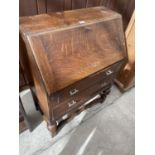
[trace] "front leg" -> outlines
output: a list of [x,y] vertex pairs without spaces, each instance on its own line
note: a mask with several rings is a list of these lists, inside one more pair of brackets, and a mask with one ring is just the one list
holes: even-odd
[[47,127],[50,132],[52,137],[54,137],[57,133],[57,125],[56,121],[53,121],[52,123],[49,121],[47,121]]

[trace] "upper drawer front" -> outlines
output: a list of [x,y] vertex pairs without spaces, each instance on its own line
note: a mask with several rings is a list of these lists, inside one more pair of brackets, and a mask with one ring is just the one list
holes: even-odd
[[53,104],[54,102],[53,106],[57,106],[57,104],[59,104],[63,103],[71,98],[76,95],[83,91],[85,89],[91,86],[96,83],[96,82],[101,80],[112,75],[119,70],[120,67],[122,63],[118,62],[120,63],[117,63],[107,68],[106,69],[92,75],[66,88],[58,92],[56,92],[53,96]]
[[113,79],[114,75],[109,76],[111,77],[106,78],[103,80],[99,81],[90,87],[81,92],[77,95],[73,96],[75,97],[70,98],[70,100],[62,104],[56,106],[53,110],[54,116],[56,120],[57,118],[62,116],[67,112],[71,111],[82,105],[84,103],[90,99],[94,96],[98,94],[101,90],[105,90],[106,89],[110,86]]

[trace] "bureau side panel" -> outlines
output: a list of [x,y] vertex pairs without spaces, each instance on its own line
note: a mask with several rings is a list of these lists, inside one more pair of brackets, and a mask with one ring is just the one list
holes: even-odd
[[26,38],[25,40],[25,36],[24,38],[26,45],[28,56],[29,61],[30,65],[31,72],[33,79],[34,83],[37,96],[38,100],[39,100],[39,104],[46,118],[50,120],[51,119],[49,113],[48,98],[44,85],[42,81],[41,76],[39,72],[38,68],[32,53],[29,43],[28,43]]

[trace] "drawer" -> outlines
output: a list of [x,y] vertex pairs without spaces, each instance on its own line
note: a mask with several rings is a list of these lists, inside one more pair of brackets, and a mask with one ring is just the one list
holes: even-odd
[[54,102],[53,106],[57,106],[57,104],[60,104],[65,102],[66,101],[71,100],[69,99],[76,95],[80,93],[87,88],[90,87],[96,83],[96,82],[101,80],[112,75],[116,72],[118,71],[122,64],[120,61],[119,63],[117,63],[107,68],[92,75],[84,79],[79,81],[68,87],[67,87],[64,89],[53,94],[52,98],[53,104]]
[[71,110],[75,110],[75,109],[83,104],[94,96],[98,94],[99,93],[101,93],[99,92],[106,89],[110,86],[113,80],[114,75],[113,77],[111,74],[111,76],[103,80],[101,80],[95,84],[81,92],[73,97],[68,101],[62,104],[60,104],[55,107],[54,106],[53,112],[55,120],[56,119],[62,116],[66,113],[70,112]]

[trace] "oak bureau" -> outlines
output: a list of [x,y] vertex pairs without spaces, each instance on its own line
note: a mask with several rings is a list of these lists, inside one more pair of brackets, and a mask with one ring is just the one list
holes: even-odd
[[[38,98],[40,107],[48,124],[48,128],[52,133],[53,137],[57,133],[57,129],[66,121],[70,120],[73,116],[89,106],[89,100],[99,94],[99,101],[102,102],[110,91],[111,84],[122,66],[127,59],[126,46],[125,42],[121,15],[104,7],[94,7],[92,8],[88,8],[69,11],[51,13],[25,17],[20,17],[20,34],[26,46],[28,58],[33,79],[37,98]],[[94,102],[90,102],[90,104]]]

